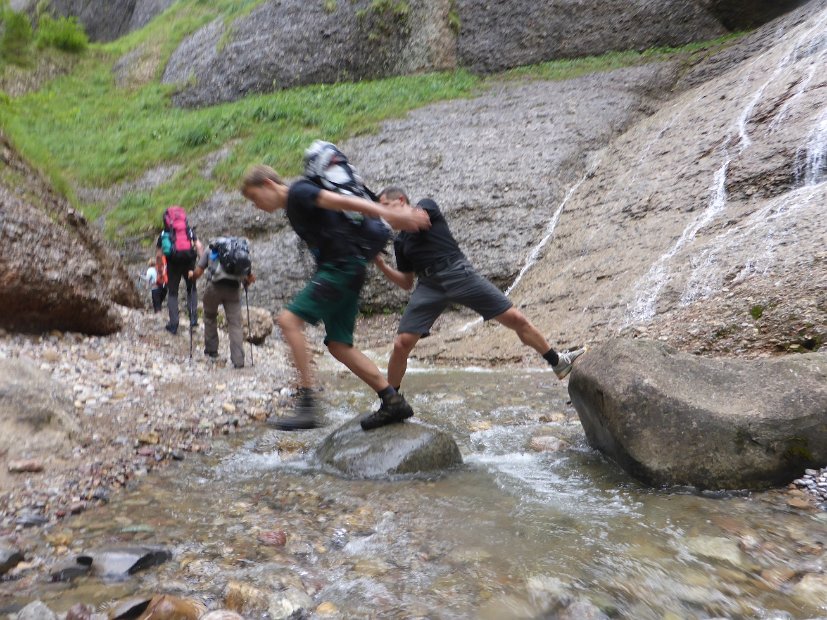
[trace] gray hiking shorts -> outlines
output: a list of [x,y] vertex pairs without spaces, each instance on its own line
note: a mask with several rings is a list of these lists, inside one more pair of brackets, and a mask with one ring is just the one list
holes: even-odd
[[451,304],[459,304],[469,308],[480,314],[484,320],[492,319],[511,308],[513,304],[496,286],[478,274],[472,266],[463,258],[428,277],[420,275],[417,285],[404,312],[397,333],[413,333],[422,336],[428,335],[433,324],[443,311]]

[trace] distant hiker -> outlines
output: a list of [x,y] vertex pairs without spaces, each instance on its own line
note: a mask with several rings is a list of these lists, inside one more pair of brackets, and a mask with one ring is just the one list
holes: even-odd
[[259,164],[247,171],[240,192],[259,209],[271,213],[284,209],[293,229],[307,244],[316,259],[316,270],[311,279],[278,316],[277,320],[299,375],[300,387],[294,416],[276,422],[278,429],[287,430],[312,428],[320,424],[312,389],[314,384],[304,331],[305,324],[324,323],[326,334],[325,343],[330,353],[377,393],[382,402],[378,411],[366,417],[368,425],[388,417],[403,419],[413,415],[412,409],[400,394],[390,386],[374,363],[353,345],[353,334],[358,308],[358,297],[365,280],[367,259],[347,227],[352,225],[343,211],[355,212],[364,216],[385,218],[393,228],[411,231],[426,229],[430,226],[426,212],[405,208],[389,209],[369,200],[332,191],[304,178],[289,186],[284,184],[274,169]]
[[154,312],[156,313],[160,311],[167,292],[167,275],[166,258],[162,255],[149,259],[148,263],[149,267],[144,278],[151,293],[151,298]]
[[[428,335],[434,322],[450,304],[461,304],[479,313],[484,320],[494,319],[517,334],[521,341],[535,350],[549,363],[559,379],[565,378],[571,370],[574,360],[585,351],[581,349],[557,353],[537,329],[497,287],[477,273],[461,251],[450,231],[446,220],[435,202],[430,199],[423,199],[416,206],[428,213],[432,225],[429,230],[413,233],[401,232],[394,241],[397,269],[390,268],[379,255],[374,261],[387,278],[405,290],[412,290],[415,274],[419,280],[401,319],[388,365],[388,380],[398,391],[407,368],[408,357],[419,339]],[[380,203],[393,210],[411,207],[407,195],[400,187],[388,187],[379,194]]]
[[182,207],[175,205],[165,210],[163,217],[163,229],[158,238],[156,246],[156,257],[166,257],[168,278],[168,301],[169,321],[164,328],[172,334],[177,334],[179,319],[178,294],[181,278],[185,278],[187,294],[187,304],[191,327],[197,326],[197,293],[192,280],[187,277],[188,272],[194,269],[196,260],[203,250],[194,230],[189,224],[186,212]]
[[223,306],[228,326],[230,345],[230,355],[233,366],[238,369],[244,367],[243,330],[240,287],[246,287],[255,281],[255,277],[252,273],[247,240],[242,238],[221,237],[211,242],[207,251],[201,254],[194,270],[188,272],[188,279],[198,280],[206,271],[208,282],[202,296],[204,325],[205,356],[217,359],[219,342],[217,327],[217,316],[219,304]]

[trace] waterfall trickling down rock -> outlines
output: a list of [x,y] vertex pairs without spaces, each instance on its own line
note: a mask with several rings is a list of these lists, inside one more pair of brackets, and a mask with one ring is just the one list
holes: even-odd
[[[769,276],[778,260],[789,261],[789,256],[778,256],[779,247],[792,241],[790,233],[797,228],[788,216],[819,208],[811,193],[790,191],[796,187],[816,185],[827,178],[827,112],[812,113],[825,103],[815,93],[823,84],[814,83],[827,65],[827,9],[822,9],[818,15],[787,34],[778,45],[748,63],[733,82],[736,97],[747,102],[721,137],[722,147],[710,153],[720,152],[724,161],[715,172],[708,205],[690,220],[676,241],[658,257],[634,288],[635,295],[622,326],[649,322],[656,316],[663,291],[668,286],[683,286],[678,298],[681,307],[720,293],[727,279],[737,283],[752,275]],[[779,133],[792,131],[798,133],[808,124],[812,127],[796,150],[792,174],[794,180],[785,187],[771,188],[770,194],[786,189],[783,200],[771,199],[745,218],[732,216],[742,209],[744,200],[755,203],[751,195],[741,196],[734,208],[728,208],[728,187],[741,181],[727,178],[729,166],[742,168],[757,157],[748,151],[756,148],[776,156],[783,146],[772,144]],[[769,78],[753,87],[754,77],[768,74]],[[728,145],[732,144],[738,151],[730,156]]]
[[796,152],[795,175],[797,183],[807,186],[819,184],[827,179],[827,107],[817,120],[805,144]]

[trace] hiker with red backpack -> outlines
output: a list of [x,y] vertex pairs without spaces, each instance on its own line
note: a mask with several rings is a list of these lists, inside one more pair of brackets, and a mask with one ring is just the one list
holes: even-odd
[[389,238],[390,233],[379,218],[384,218],[395,228],[414,232],[431,226],[425,211],[411,209],[389,209],[369,199],[358,182],[344,155],[332,144],[316,141],[305,154],[305,177],[288,186],[271,167],[260,165],[252,167],[246,174],[241,187],[242,194],[259,209],[269,213],[284,210],[293,229],[308,246],[316,261],[316,271],[304,289],[280,312],[277,321],[299,375],[300,384],[294,416],[277,420],[275,427],[284,430],[310,429],[318,426],[320,421],[313,392],[314,383],[304,330],[305,324],[324,323],[326,334],[325,343],[332,355],[365,383],[375,390],[381,401],[379,411],[364,418],[363,422],[381,413],[380,417],[389,414],[405,418],[413,415],[412,408],[385,379],[375,364],[353,345],[353,334],[358,308],[359,295],[365,280],[367,264]]
[[197,292],[194,281],[188,277],[188,272],[194,270],[197,257],[201,253],[202,247],[193,228],[189,225],[186,211],[178,205],[174,205],[165,210],[163,217],[163,229],[158,238],[156,246],[156,257],[166,257],[169,323],[164,328],[173,335],[177,334],[179,322],[178,294],[181,278],[185,279],[187,294],[187,305],[191,328],[197,326]]

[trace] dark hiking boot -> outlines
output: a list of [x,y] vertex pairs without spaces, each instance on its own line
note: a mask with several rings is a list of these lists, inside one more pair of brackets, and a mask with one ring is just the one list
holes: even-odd
[[551,366],[559,380],[563,380],[571,372],[574,361],[585,352],[585,348],[581,348],[559,353],[558,354],[558,364]]
[[218,358],[218,352],[216,351],[212,351],[204,350],[204,354],[208,357],[214,359]]
[[401,393],[395,393],[383,399],[380,408],[375,412],[363,418],[360,423],[363,430],[370,430],[393,423],[397,423],[413,416],[413,411],[410,405],[406,401]]
[[165,326],[165,330],[172,334],[172,335],[176,335],[177,334],[178,326],[169,323]]
[[287,417],[267,421],[271,426],[279,430],[289,431],[313,429],[321,426],[315,401],[312,391],[308,389],[303,389],[298,391],[296,403],[294,410],[294,415]]

